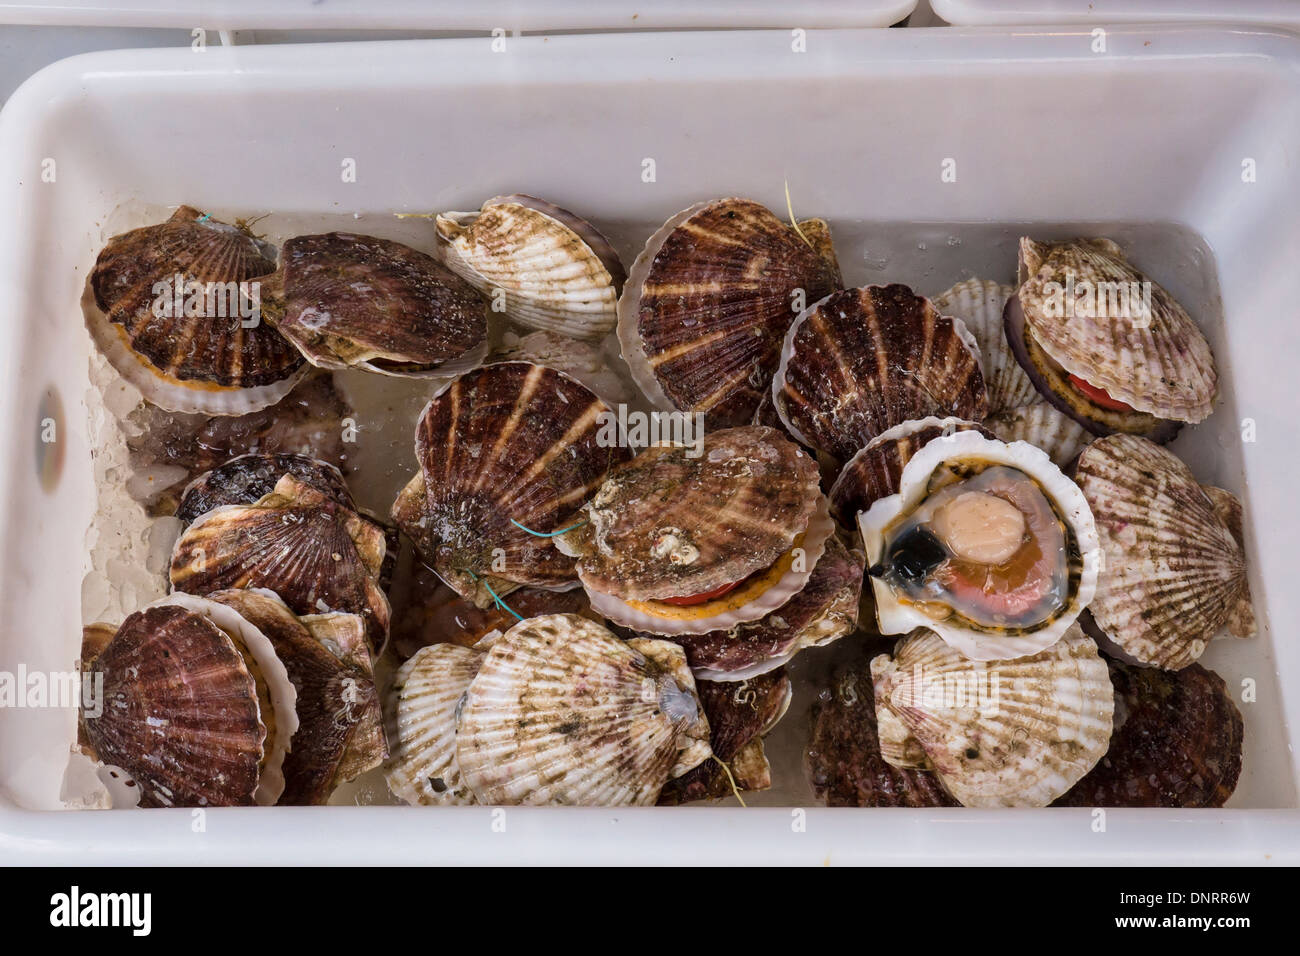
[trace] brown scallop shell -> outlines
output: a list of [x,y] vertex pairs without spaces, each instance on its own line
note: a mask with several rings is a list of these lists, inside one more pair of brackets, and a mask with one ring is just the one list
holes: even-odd
[[603,439],[601,424],[609,408],[587,388],[561,372],[521,361],[490,365],[459,377],[436,395],[424,411],[416,429],[416,455],[421,471],[400,494],[392,517],[416,546],[423,560],[459,593],[483,607],[518,584],[563,589],[576,581],[573,559],[557,551],[549,534],[561,529],[605,478],[611,468],[629,457],[627,450]]
[[210,308],[216,315],[194,316],[160,314],[158,284],[173,286],[178,275],[183,282],[246,283],[275,271],[275,250],[242,227],[236,228],[201,215],[197,210],[182,205],[169,220],[112,237],[100,253],[89,276],[83,307],[92,337],[109,362],[152,403],[171,411],[235,416],[273,404],[286,395],[305,371],[305,363],[294,347],[258,315],[245,320],[239,311],[240,301],[205,295],[203,312]]
[[1115,689],[1115,725],[1109,748],[1098,764],[1053,805],[1080,807],[1158,807],[1181,808],[1222,807],[1235,790],[1242,767],[1243,719],[1220,676],[1196,663],[1175,672],[1135,666],[1112,660],[1107,662]]
[[487,348],[486,303],[468,283],[426,254],[398,242],[347,232],[293,237],[281,249],[281,267],[271,291],[279,300],[271,315],[280,333],[290,340],[312,364],[330,369],[359,368],[391,375],[417,376],[455,374],[481,362]]
[[[1226,490],[1214,486],[1202,485],[1202,490],[1210,500],[1217,514],[1229,530],[1241,551],[1245,555],[1243,508],[1239,498]],[[1245,581],[1224,625],[1234,637],[1245,638],[1254,636],[1258,630],[1249,581]]]
[[756,201],[730,198],[695,205],[671,218],[649,241],[632,268],[618,308],[618,336],[634,379],[656,407],[704,413],[711,428],[749,424],[778,363],[782,339],[799,310],[799,302],[812,303],[842,286],[826,223],[817,220],[801,223],[797,232]]
[[356,506],[341,473],[334,465],[304,455],[290,454],[249,454],[234,458],[200,475],[183,491],[175,516],[186,524],[219,506],[238,504],[251,504],[274,491],[276,484],[283,475],[290,474],[343,507],[355,510]]
[[272,493],[253,504],[222,506],[200,517],[179,537],[172,556],[170,579],[175,590],[204,595],[229,588],[263,588],[276,592],[295,614],[304,615],[338,611],[360,615],[365,620],[368,636],[376,649],[386,641],[391,609],[378,583],[387,548],[384,531],[374,522],[341,505],[290,475],[283,475]]
[[875,437],[902,422],[933,416],[979,421],[988,413],[988,400],[975,341],[960,320],[941,316],[930,302],[901,284],[844,290],[831,295],[802,313],[790,328],[772,384],[774,407],[792,435],[807,445],[844,463]]
[[931,441],[959,431],[975,430],[988,439],[995,436],[981,425],[956,418],[943,419],[931,417],[900,424],[875,437],[844,464],[829,492],[833,516],[846,527],[856,527],[858,513],[868,510],[875,501],[898,492],[903,469],[914,454]]
[[889,652],[892,642],[878,639],[863,642],[862,656],[836,674],[831,686],[822,691],[813,707],[808,748],[805,758],[806,773],[816,797],[830,807],[955,807],[960,805],[943,788],[937,776],[930,771],[898,768],[885,761],[881,753],[873,683],[869,665],[870,658]]
[[653,446],[613,472],[582,511],[585,523],[564,535],[564,548],[580,556],[578,572],[586,587],[623,600],[651,600],[704,593],[768,567],[791,548],[808,525],[820,502],[817,465],[805,452],[778,431],[761,426],[746,426],[707,433],[700,449],[677,446]]

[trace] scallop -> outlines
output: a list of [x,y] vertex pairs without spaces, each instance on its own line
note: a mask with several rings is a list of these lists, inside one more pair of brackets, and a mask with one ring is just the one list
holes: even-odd
[[896,767],[933,770],[947,791],[966,807],[1042,807],[1064,794],[1098,763],[1110,743],[1114,713],[1114,695],[1108,672],[1094,642],[1075,624],[1051,647],[1032,656],[1012,661],[973,661],[961,655],[936,634],[921,627],[899,642],[892,655],[877,656],[871,663],[882,756]]
[[630,456],[604,426],[611,409],[587,388],[560,371],[522,362],[493,364],[460,377],[439,391],[423,412],[416,429],[416,456],[421,470],[400,494],[392,513],[397,525],[414,543],[422,560],[458,593],[484,607],[520,585],[564,590],[577,585],[573,559],[557,550],[552,541],[606,477],[610,469]]
[[618,298],[624,283],[624,270],[610,242],[587,221],[555,205],[529,196],[518,194],[488,199],[477,213],[448,212],[437,217],[440,259],[454,272],[491,300],[501,296],[507,314],[522,325],[587,340],[599,340],[615,325]]
[[[1239,498],[1227,490],[1203,484],[1200,489],[1206,494],[1220,519],[1229,530],[1244,557],[1245,552],[1243,506]],[[1258,630],[1249,583],[1247,579],[1242,582],[1238,595],[1224,624],[1233,637],[1246,638],[1254,636]]]
[[1063,469],[1068,468],[1094,436],[1075,421],[1044,401],[991,414],[982,424],[1003,442],[1025,441],[1045,451],[1056,465]]
[[372,645],[378,650],[386,640],[391,609],[379,583],[387,548],[384,531],[379,526],[288,474],[280,477],[273,492],[251,505],[221,506],[203,515],[183,532],[174,547],[169,576],[173,589],[201,595],[231,588],[264,588],[275,592],[298,616],[336,611],[361,615]]
[[777,366],[783,337],[800,310],[842,286],[826,223],[815,219],[789,227],[759,203],[737,197],[695,204],[669,219],[650,239],[634,263],[618,307],[618,339],[634,380],[652,403],[661,409],[704,413],[712,429],[749,424]]
[[96,682],[102,681],[101,707],[81,710],[80,729],[91,756],[105,764],[121,768],[139,790],[140,807],[190,807],[274,804],[286,788],[283,767],[290,742],[297,730],[296,692],[270,640],[254,624],[224,605],[187,595],[174,595],[130,615],[105,643],[105,625],[90,627],[80,666]]
[[356,511],[356,505],[341,473],[335,466],[306,455],[290,454],[249,454],[236,457],[204,473],[192,481],[182,492],[175,516],[187,524],[218,507],[237,504],[251,504],[273,491],[281,476],[289,474],[318,491],[340,506]]
[[635,639],[624,643],[595,622],[573,615],[549,615],[521,622],[493,643],[464,697],[456,733],[456,757],[461,775],[481,804],[500,804],[600,806],[653,805],[667,781],[680,776],[709,758],[709,727],[682,650],[666,641]]
[[1095,624],[1120,653],[1137,662],[1176,671],[1198,659],[1217,632],[1231,621],[1250,595],[1245,557],[1241,546],[1187,466],[1173,454],[1142,437],[1115,435],[1093,441],[1079,457],[1074,476],[1094,515],[1105,559],[1089,611]]
[[275,269],[275,249],[254,237],[246,228],[226,225],[183,205],[167,221],[114,236],[100,253],[88,279],[82,303],[89,334],[114,369],[141,392],[145,400],[167,411],[228,416],[244,414],[273,404],[286,396],[306,372],[306,363],[290,343],[261,318],[261,280]]
[[842,290],[813,305],[798,316],[786,335],[777,369],[771,384],[774,408],[790,433],[802,443],[843,463],[875,437],[904,422],[934,416],[978,421],[988,413],[989,404],[976,341],[960,320],[941,315],[931,302],[901,284]]
[[1097,587],[1101,551],[1092,514],[1082,492],[1040,450],[1021,442],[1006,444],[967,430],[933,440],[914,454],[903,469],[897,494],[878,500],[857,518],[869,561],[880,632],[887,634],[905,633],[917,627],[928,627],[965,656],[982,661],[1022,657],[1042,651],[1060,639],[1092,599]]
[[339,232],[293,237],[281,250],[281,268],[269,283],[268,317],[314,366],[331,369],[357,368],[389,375],[409,377],[450,377],[479,365],[487,353],[487,305],[472,287],[429,255],[397,242],[371,236]]
[[578,522],[557,539],[560,549],[577,557],[577,572],[595,611],[624,627],[666,635],[701,634],[764,618],[804,588],[822,555],[834,527],[825,498],[819,492],[817,467],[810,457],[776,430],[760,426],[745,426],[708,433],[699,447],[658,445],[647,449],[609,476],[582,511]]
[[546,331],[538,330],[522,336],[508,331],[504,333],[501,344],[493,353],[492,360],[497,362],[524,361],[558,370],[582,383],[612,408],[632,402],[633,390],[615,368],[616,363],[609,358],[598,344]]
[[1006,338],[1003,316],[1007,300],[1016,292],[1015,287],[985,279],[973,278],[959,282],[933,299],[934,306],[943,315],[960,319],[977,342],[988,399],[989,414],[994,415],[1043,401],[1033,383],[1018,362]]
[[1081,239],[1052,243],[1025,238],[1020,239],[1019,288],[1007,305],[1005,316],[1007,338],[1018,360],[1045,399],[1096,435],[1128,432],[1166,443],[1183,423],[1197,423],[1210,416],[1218,391],[1218,372],[1206,338],[1185,310],[1166,290],[1131,265],[1118,245],[1108,239]]

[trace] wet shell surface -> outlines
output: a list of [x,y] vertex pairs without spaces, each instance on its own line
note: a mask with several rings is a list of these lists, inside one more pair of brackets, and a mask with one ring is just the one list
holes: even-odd
[[617,440],[609,441],[602,427],[610,409],[586,387],[561,372],[526,362],[492,364],[456,379],[437,394],[423,412],[416,429],[416,455],[421,471],[397,498],[392,517],[416,546],[422,560],[458,593],[484,606],[518,585],[561,589],[577,585],[573,559],[557,550],[549,534],[562,529],[605,478],[610,469],[630,456]]
[[[897,494],[877,500],[857,519],[870,565],[880,633],[904,634],[918,627],[929,628],[964,655],[976,660],[1012,659],[1040,652],[1058,641],[1094,597],[1102,554],[1089,504],[1077,486],[1054,466],[1043,451],[1021,442],[1005,444],[968,429],[931,441],[915,453],[903,469]],[[1019,516],[1021,531],[1008,537],[1012,549],[1005,554],[984,556],[966,549],[983,547],[991,521],[963,531],[957,507],[967,495]]]
[[877,436],[869,442],[844,464],[829,492],[833,514],[840,523],[851,527],[856,525],[857,515],[869,509],[875,501],[898,492],[903,469],[914,454],[931,441],[963,431],[972,430],[990,438],[994,435],[981,425],[956,418],[938,418],[932,416],[898,425]]
[[1115,726],[1108,751],[1089,773],[1055,803],[1059,806],[1114,807],[1164,807],[1181,808],[1222,807],[1235,791],[1242,767],[1243,721],[1221,677],[1196,663],[1174,672],[1109,661],[1110,676],[1115,689]]
[[564,805],[593,806],[653,805],[664,785],[709,758],[709,727],[681,647],[664,641],[637,639],[624,643],[595,622],[572,615],[551,615],[520,622],[493,644],[466,693],[458,724],[456,755],[462,777],[482,804]]
[[1015,287],[984,279],[972,278],[956,284],[933,299],[935,308],[943,315],[960,319],[978,343],[981,368],[987,391],[989,414],[993,415],[1043,401],[1033,383],[1018,362],[1006,338],[1003,316],[1006,302],[1016,292]]
[[883,758],[877,726],[874,690],[869,665],[869,658],[890,651],[891,642],[879,639],[868,642],[865,656],[840,671],[813,707],[809,742],[804,767],[815,796],[829,807],[955,807],[961,805],[944,790],[937,775],[925,770],[895,767]]
[[389,698],[391,755],[385,774],[389,789],[397,797],[411,805],[469,805],[477,801],[461,774],[456,755],[457,720],[462,701],[485,656],[483,652],[452,644],[439,644],[420,649],[397,671]]
[[260,286],[252,282],[275,270],[275,250],[246,231],[200,215],[198,211],[183,205],[165,222],[114,236],[100,253],[89,277],[82,303],[88,329],[98,348],[123,378],[140,390],[146,401],[172,412],[239,415],[269,406],[286,396],[305,372],[306,364],[292,345],[260,317]]
[[992,414],[982,424],[1003,442],[1025,441],[1045,451],[1054,463],[1063,469],[1070,465],[1094,436],[1075,421],[1044,401]]
[[[1055,243],[1020,239],[1020,285],[1007,310],[1007,337],[1019,360],[1046,399],[1099,436],[1119,431],[1168,441],[1180,422],[1198,423],[1210,415],[1219,388],[1214,356],[1201,330],[1166,290],[1133,267],[1116,244],[1106,239],[1084,239]],[[1104,393],[1127,410],[1097,404],[1070,377]]]
[[381,764],[387,755],[380,700],[375,686],[364,621],[358,615],[337,613],[296,616],[274,592],[255,590],[227,590],[210,593],[208,600],[231,607],[268,637],[294,688],[299,725],[283,764],[285,789],[278,802],[283,805],[324,805],[334,788]]
[[250,454],[237,457],[202,474],[184,489],[175,516],[188,523],[217,507],[235,504],[251,504],[274,491],[276,484],[283,475],[290,474],[343,507],[355,510],[355,504],[340,471],[333,465],[304,455],[292,454]]
[[818,219],[799,224],[798,231],[752,200],[731,198],[696,204],[672,217],[649,241],[634,263],[618,307],[618,338],[635,382],[658,409],[703,412],[711,429],[749,424],[778,364],[782,339],[804,303],[813,303],[842,286],[826,223]]
[[1092,442],[1079,457],[1074,476],[1094,514],[1104,558],[1096,595],[1088,608],[1095,623],[1120,652],[1139,663],[1177,670],[1198,659],[1217,632],[1237,613],[1242,600],[1249,600],[1246,562],[1242,548],[1188,468],[1177,456],[1143,438],[1116,434]]
[[397,242],[349,232],[294,237],[284,244],[274,292],[280,301],[269,313],[281,334],[290,340],[314,366],[333,369],[353,368],[399,376],[451,376],[480,364],[487,352],[486,304],[472,287],[426,254]]
[[491,355],[494,362],[523,361],[552,368],[567,374],[587,387],[612,408],[633,401],[633,391],[615,369],[616,362],[607,357],[599,345],[547,331],[540,330],[521,336],[509,331],[504,333],[500,347]]
[[933,770],[951,795],[966,807],[1045,807],[1076,784],[1107,751],[1112,731],[1114,696],[1106,665],[1092,640],[1074,625],[1060,641],[1041,653],[1015,661],[969,661],[932,632],[920,628],[899,643],[891,656],[876,657],[871,664],[881,745],[885,760],[897,767]]
[[90,629],[81,669],[102,682],[101,707],[81,712],[81,730],[96,759],[126,772],[140,792],[140,807],[273,805],[286,787],[282,767],[290,741],[298,727],[294,688],[270,641],[260,630],[228,607],[188,595],[174,595],[129,616],[104,646],[102,625]]
[[989,404],[975,341],[960,320],[942,316],[931,302],[901,284],[844,290],[830,296],[801,313],[786,335],[779,365],[771,385],[775,410],[792,435],[805,444],[843,463],[879,434],[908,420],[949,416],[978,421],[988,413]]
[[624,270],[612,245],[591,224],[556,205],[518,194],[491,199],[476,213],[448,213],[438,216],[439,256],[446,265],[485,296],[503,295],[507,314],[522,325],[587,340],[600,339],[614,327],[619,293],[623,289]]
[[[656,445],[611,474],[582,512],[583,523],[559,537],[559,547],[578,557],[577,571],[595,610],[625,627],[662,634],[702,633],[761,618],[784,603],[804,586],[820,558],[833,527],[825,500],[818,490],[818,472],[813,459],[777,431],[758,425],[707,433],[701,447]],[[743,582],[719,598],[688,607],[674,607],[664,602],[713,592]]]
[[200,594],[231,588],[262,588],[276,592],[297,615],[339,611],[361,615],[374,648],[380,648],[386,640],[391,609],[378,581],[388,546],[382,528],[289,475],[283,475],[272,493],[250,505],[221,506],[200,517],[179,537],[172,555],[170,578],[174,590]]

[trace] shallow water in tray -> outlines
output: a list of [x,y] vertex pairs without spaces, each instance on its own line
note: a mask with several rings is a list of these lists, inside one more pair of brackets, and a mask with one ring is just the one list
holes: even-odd
[[[901,282],[931,296],[962,279],[974,276],[1014,282],[1017,237],[1062,238],[1074,235],[1105,235],[1121,243],[1137,264],[1173,293],[1202,325],[1219,357],[1225,400],[1208,423],[1186,431],[1174,446],[1204,482],[1219,484],[1244,496],[1249,520],[1249,490],[1243,487],[1237,413],[1223,340],[1221,311],[1212,255],[1196,234],[1170,224],[888,223],[832,220],[832,232],[847,285]],[[341,373],[334,379],[356,412],[357,442],[348,449],[349,482],[361,507],[386,515],[396,493],[416,470],[412,442],[415,421],[430,392],[430,383],[358,373]],[[803,652],[789,667],[796,691],[789,713],[766,740],[774,785],[770,791],[745,795],[748,805],[805,806],[815,802],[803,770],[811,706],[830,690],[833,669],[864,654],[858,638],[847,638],[828,648]],[[1296,805],[1288,773],[1277,771],[1289,766],[1279,710],[1261,705],[1240,705],[1246,722],[1245,768],[1233,807],[1275,807]],[[254,230],[275,243],[296,234],[341,230],[376,234],[431,251],[433,226],[430,220],[375,214],[274,215],[257,220]],[[1260,701],[1276,700],[1276,670],[1264,641],[1221,640],[1214,643],[1203,662],[1222,673],[1232,692],[1248,677],[1258,681]],[[660,222],[598,222],[629,264]],[[392,803],[380,774],[373,773],[337,791],[332,803]],[[170,210],[159,207],[125,206],[104,225],[104,236],[169,216]],[[149,522],[142,514],[123,519],[120,510],[98,516],[98,540],[103,541],[111,523],[136,523],[131,533],[138,536]],[[613,341],[604,348],[612,366],[627,377]],[[258,211],[214,210],[216,217],[229,221]],[[88,581],[88,594],[113,584]]]

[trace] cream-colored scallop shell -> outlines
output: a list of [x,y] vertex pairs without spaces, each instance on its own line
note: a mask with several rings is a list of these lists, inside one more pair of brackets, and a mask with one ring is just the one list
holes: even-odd
[[1006,339],[1003,316],[1006,301],[1016,292],[1014,287],[986,279],[972,278],[958,283],[933,299],[934,306],[942,315],[961,319],[978,343],[981,368],[988,396],[989,414],[993,415],[1018,407],[1042,402],[1041,396],[1015,357]]
[[[1210,500],[1217,514],[1227,527],[1244,555],[1245,551],[1243,507],[1239,498],[1227,490],[1213,486],[1201,485],[1202,490]],[[1257,631],[1257,625],[1249,582],[1245,581],[1224,625],[1234,637],[1245,638],[1254,636]]]
[[682,649],[666,641],[639,639],[623,642],[597,623],[575,615],[550,615],[522,621],[494,642],[466,694],[457,731],[457,757],[462,775],[481,804],[597,806],[652,805],[666,782],[700,764],[710,755],[708,724]]
[[457,712],[468,688],[484,658],[484,652],[451,644],[425,646],[401,666],[396,673],[388,704],[391,758],[384,772],[390,791],[410,805],[464,805],[476,803],[474,795],[462,777],[456,758]]
[[968,807],[1044,807],[1069,790],[1107,751],[1113,727],[1114,697],[1108,669],[1092,639],[1076,623],[1051,648],[1021,660],[980,662],[966,659],[930,630],[916,629],[896,646],[892,657],[881,655],[871,662],[882,755],[895,767],[932,769],[953,797]]
[[1094,436],[1075,421],[1048,403],[1039,401],[1034,404],[1011,408],[989,416],[982,424],[1004,442],[1024,441],[1043,450],[1059,468],[1066,468]]

